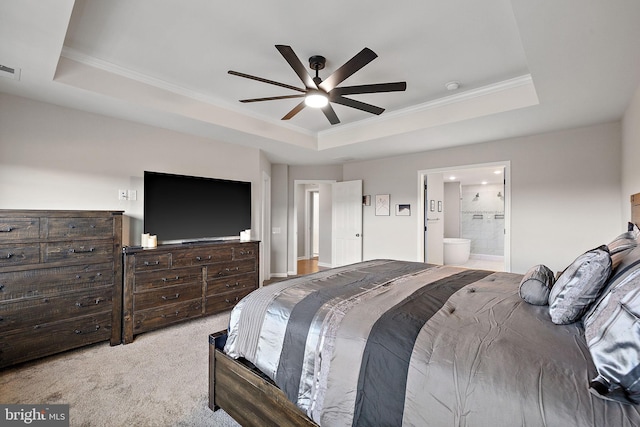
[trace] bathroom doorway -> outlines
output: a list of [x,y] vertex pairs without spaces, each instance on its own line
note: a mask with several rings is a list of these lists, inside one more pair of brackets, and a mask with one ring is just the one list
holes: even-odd
[[[425,170],[418,173],[421,202],[424,214],[419,221],[419,229],[424,238],[419,247],[420,259],[432,263],[463,266],[469,268],[486,269],[496,271],[510,271],[510,162],[498,162],[486,164],[480,164]],[[437,252],[444,253],[440,259]]]

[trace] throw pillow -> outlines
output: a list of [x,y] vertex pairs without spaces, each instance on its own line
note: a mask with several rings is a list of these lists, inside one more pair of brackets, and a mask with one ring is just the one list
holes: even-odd
[[536,265],[528,270],[521,281],[519,287],[519,294],[521,298],[529,304],[538,305],[547,305],[548,303],[550,291],[556,281],[553,273],[546,265]]
[[553,322],[557,324],[568,324],[579,320],[599,296],[606,284],[612,269],[611,258],[607,246],[603,245],[579,256],[560,276],[551,290],[549,297],[549,311]]

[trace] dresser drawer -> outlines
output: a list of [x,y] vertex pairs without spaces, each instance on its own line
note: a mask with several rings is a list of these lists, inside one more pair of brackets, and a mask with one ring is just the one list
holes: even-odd
[[171,260],[171,254],[167,253],[162,254],[158,253],[151,253],[147,254],[140,254],[135,256],[134,271],[138,272],[165,269],[169,268]]
[[17,298],[53,296],[65,292],[103,286],[112,285],[114,280],[113,263],[106,263],[70,266],[51,268],[42,268],[30,270],[0,273],[0,301]]
[[252,288],[239,289],[239,290],[223,294],[212,296],[207,296],[205,299],[205,311],[207,315],[213,314],[224,311],[231,310],[242,298],[250,293],[255,289]]
[[102,341],[110,340],[111,332],[112,313],[110,311],[96,315],[73,318],[64,321],[41,324],[32,327],[12,330],[6,333],[0,333],[0,367],[33,359],[55,353]]
[[217,294],[222,294],[228,292],[246,288],[253,290],[256,288],[256,282],[254,273],[249,275],[233,276],[208,281],[207,286],[207,296],[213,296]]
[[37,239],[39,236],[40,225],[39,218],[0,218],[0,238],[3,242],[12,241],[16,241],[28,239]]
[[194,299],[202,299],[202,282],[196,282],[188,285],[172,286],[163,288],[134,294],[134,310],[144,310],[157,307],[168,304],[177,303]]
[[83,218],[48,218],[48,239],[55,239],[60,238],[69,239],[80,237],[85,238],[109,238],[113,236],[114,230],[113,218],[103,217],[94,217]]
[[250,259],[248,260],[238,261],[227,263],[223,263],[207,266],[207,280],[214,280],[215,278],[248,273],[256,271],[256,259]]
[[94,241],[90,242],[78,241],[70,242],[57,242],[44,244],[43,254],[44,262],[67,261],[81,261],[83,262],[91,260],[108,259],[113,259],[113,241]]
[[4,244],[0,245],[0,268],[4,267],[31,264],[36,264],[40,262],[40,249],[38,244],[19,244]]
[[133,319],[133,328],[135,333],[139,333],[155,329],[191,318],[201,317],[202,313],[202,298],[194,300],[186,301],[181,303],[166,305],[159,307],[142,311],[135,311]]
[[197,282],[202,283],[202,267],[187,267],[189,268],[172,269],[168,269],[149,272],[135,273],[134,292],[138,292],[152,289],[163,288],[169,286],[179,285]]
[[256,257],[258,253],[258,244],[243,244],[233,248],[233,259],[235,260],[248,259],[252,259]]
[[173,255],[173,266],[191,266],[208,264],[218,262],[231,261],[233,257],[233,247],[227,247],[218,248],[212,247],[207,247],[205,248],[192,248],[182,251],[176,251]]
[[37,297],[17,299],[0,303],[0,333],[15,328],[32,327],[39,324],[48,323],[68,318],[100,313],[106,311],[110,312],[112,308],[113,286],[92,289],[88,289],[77,292],[48,297]]

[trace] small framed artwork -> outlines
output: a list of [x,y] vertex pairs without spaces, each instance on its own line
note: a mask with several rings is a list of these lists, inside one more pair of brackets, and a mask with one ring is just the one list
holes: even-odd
[[442,212],[442,201],[438,201],[438,209],[437,207],[438,212]]
[[363,198],[363,205],[366,206],[370,206],[371,204],[371,196],[369,195],[364,195]]
[[435,200],[430,200],[429,206],[430,205],[429,211],[430,210],[432,212],[436,211],[435,210]]
[[410,204],[397,204],[396,207],[396,215],[399,216],[410,216],[411,214],[411,209]]
[[375,216],[390,216],[390,203],[389,205],[390,195],[388,194],[383,194],[379,195],[376,195],[375,200]]

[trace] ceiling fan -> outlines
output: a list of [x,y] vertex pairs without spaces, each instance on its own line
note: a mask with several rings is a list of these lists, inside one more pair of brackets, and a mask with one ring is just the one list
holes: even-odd
[[348,61],[323,81],[318,75],[319,70],[325,68],[326,60],[323,56],[315,55],[309,58],[309,67],[315,71],[315,78],[311,76],[290,46],[282,45],[275,46],[292,68],[304,85],[304,89],[290,85],[230,70],[229,74],[254,80],[301,92],[300,94],[247,99],[239,100],[243,103],[247,103],[296,98],[305,98],[281,119],[289,120],[307,106],[314,108],[321,108],[326,117],[332,125],[341,123],[330,103],[336,103],[378,115],[382,113],[385,109],[343,96],[345,95],[401,91],[406,90],[406,82],[384,83],[337,87],[342,82],[376,58],[377,56],[371,49],[365,48]]

